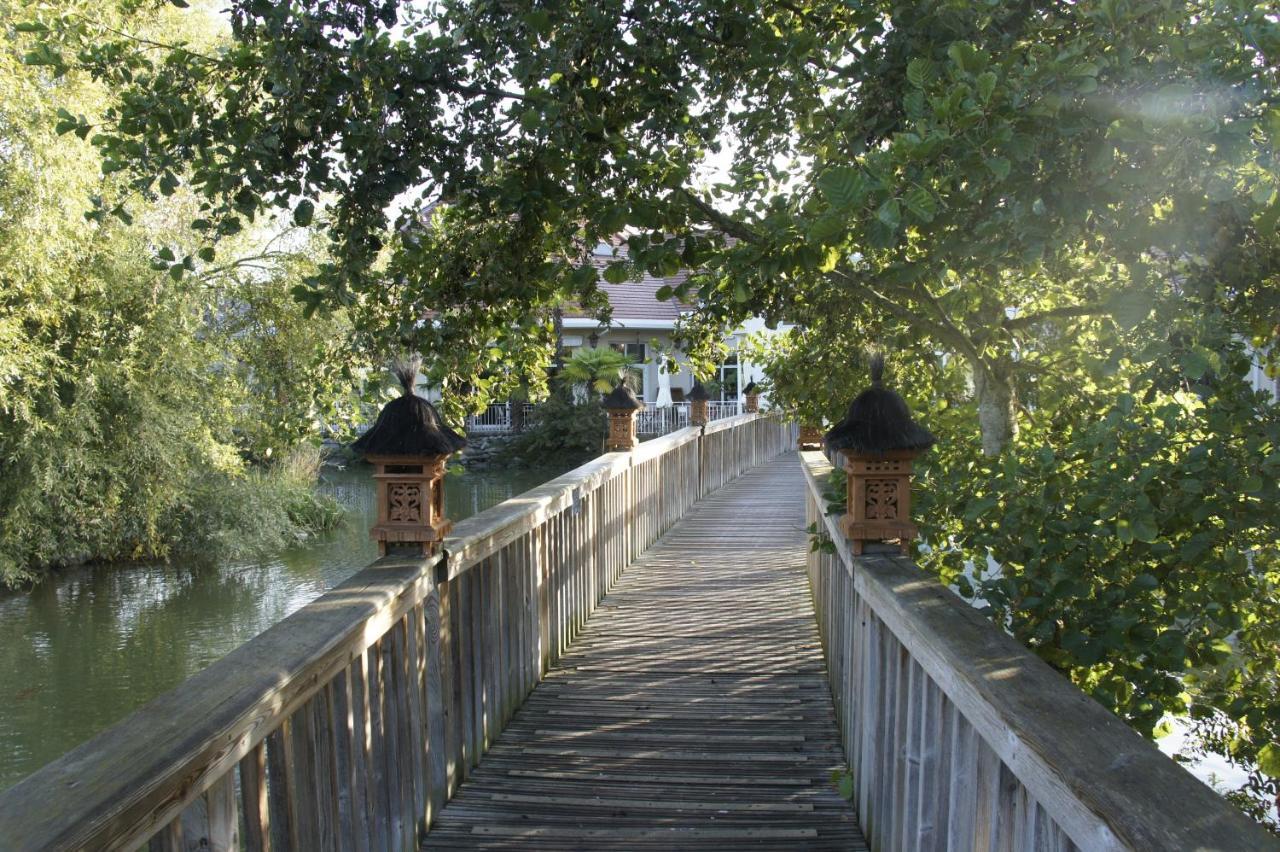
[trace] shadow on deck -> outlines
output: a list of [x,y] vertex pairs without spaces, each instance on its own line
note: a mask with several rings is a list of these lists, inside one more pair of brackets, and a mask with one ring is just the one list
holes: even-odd
[[553,666],[492,749],[438,817],[424,844],[431,849],[548,848],[704,848],[865,849],[852,806],[837,793],[830,776],[844,765],[804,568],[808,543],[804,528],[805,479],[794,453],[748,473],[704,500],[628,569],[557,665]]

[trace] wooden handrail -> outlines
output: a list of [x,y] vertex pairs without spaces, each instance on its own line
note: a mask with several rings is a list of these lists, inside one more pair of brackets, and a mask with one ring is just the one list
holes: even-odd
[[704,464],[724,475],[755,465],[791,446],[791,429],[776,421],[749,415],[708,441],[699,429],[686,429],[647,443],[632,454],[611,453],[458,524],[438,555],[426,560],[381,559],[204,670],[0,795],[0,849],[132,849],[149,840],[154,850],[184,849],[200,843],[218,849],[307,849],[352,848],[414,850],[432,820],[580,628],[625,565],[673,525],[702,493]]
[[424,560],[381,559],[184,682],[0,795],[0,837],[4,848],[13,850],[133,848],[178,816],[191,798],[234,769],[271,731],[277,728],[431,592],[431,570],[441,557]]
[[831,465],[819,452],[804,452],[810,522],[819,522],[837,552],[810,554],[809,573],[860,816],[874,848],[927,848],[941,836],[958,848],[994,848],[1175,850],[1276,848],[1276,838],[1247,817],[904,556],[882,553],[854,557],[821,492]]

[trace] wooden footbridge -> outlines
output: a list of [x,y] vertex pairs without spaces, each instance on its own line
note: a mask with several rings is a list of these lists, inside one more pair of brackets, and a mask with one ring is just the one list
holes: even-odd
[[[768,417],[745,415],[666,435],[630,453],[613,453],[458,525],[441,554],[425,560],[382,559],[201,673],[0,796],[0,849],[317,850],[516,849],[1256,849],[1273,847],[1274,839],[901,556],[850,554],[820,494],[829,463],[818,453],[795,454],[793,429]],[[835,553],[809,550],[809,523],[835,539]]]

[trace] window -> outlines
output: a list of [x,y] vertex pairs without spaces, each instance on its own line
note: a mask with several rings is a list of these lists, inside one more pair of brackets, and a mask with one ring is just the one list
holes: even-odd
[[737,401],[739,391],[739,368],[737,354],[732,354],[721,364],[719,381],[721,401]]

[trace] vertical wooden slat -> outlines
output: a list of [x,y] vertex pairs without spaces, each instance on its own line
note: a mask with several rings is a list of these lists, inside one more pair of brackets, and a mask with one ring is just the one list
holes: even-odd
[[445,715],[446,697],[442,647],[442,625],[448,621],[442,615],[442,593],[447,584],[442,588],[434,589],[426,600],[424,607],[424,637],[425,641],[424,660],[424,686],[425,690],[427,787],[428,794],[424,816],[425,825],[429,828],[449,796],[449,760],[446,742],[447,731]]
[[409,763],[413,808],[413,822],[417,827],[419,835],[424,835],[427,827],[426,818],[428,808],[427,729],[428,724],[425,713],[426,670],[425,607],[420,604],[412,609],[406,621],[406,640],[408,680],[408,731],[411,754]]
[[291,721],[287,718],[278,728],[267,735],[268,785],[268,798],[270,813],[271,847],[276,850],[287,850],[295,848],[295,843],[300,837],[294,799],[293,739],[291,731]]
[[387,741],[389,734],[387,726],[384,694],[387,688],[387,675],[384,669],[382,645],[386,638],[370,646],[367,652],[366,686],[370,741],[368,760],[370,772],[370,797],[372,805],[371,820],[377,824],[383,850],[399,847],[393,819],[391,788],[392,784],[390,766],[387,759]]
[[270,814],[268,796],[266,742],[261,742],[240,760],[239,765],[242,812],[244,816],[244,844],[247,852],[267,852],[271,849]]
[[240,823],[235,790],[234,772],[227,772],[217,781],[212,784],[205,793],[207,812],[207,848],[213,852],[240,852]]
[[440,646],[441,678],[444,685],[444,698],[446,757],[446,766],[448,774],[448,799],[455,793],[462,780],[466,756],[464,745],[465,737],[465,717],[461,657],[462,632],[459,625],[459,596],[460,580],[454,579],[440,586]]
[[301,848],[320,850],[319,821],[316,811],[320,800],[317,788],[316,762],[312,698],[293,714],[291,728],[293,747],[294,783],[290,785],[294,810],[297,816],[296,826],[298,843]]
[[924,675],[918,664],[908,656],[906,668],[905,713],[905,728],[900,738],[904,752],[903,773],[899,802],[901,810],[898,840],[904,848],[916,842],[919,825],[919,793],[922,756],[921,730],[924,705]]
[[339,834],[340,808],[339,800],[338,769],[333,745],[336,739],[334,729],[334,709],[331,689],[325,687],[313,698],[313,745],[316,763],[317,803],[316,810],[319,822],[320,849],[335,850],[340,847]]
[[368,755],[370,746],[369,716],[366,690],[367,670],[367,655],[361,653],[350,663],[343,679],[348,718],[346,729],[348,764],[348,794],[350,802],[352,832],[355,851],[362,852],[374,848],[379,839],[376,827],[372,822],[373,804],[370,792]]
[[149,852],[185,852],[184,836],[181,815],[172,820],[149,840],[148,847]]

